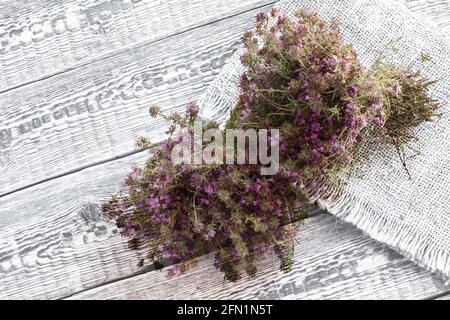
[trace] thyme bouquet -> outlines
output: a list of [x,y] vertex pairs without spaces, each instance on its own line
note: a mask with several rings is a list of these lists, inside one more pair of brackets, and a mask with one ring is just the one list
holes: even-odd
[[[123,189],[102,207],[104,212],[117,223],[123,236],[128,237],[131,248],[145,248],[148,256],[138,264],[153,262],[158,266],[163,259],[175,263],[169,270],[171,275],[182,273],[195,265],[198,256],[215,251],[215,265],[232,281],[239,279],[244,271],[251,275],[256,274],[256,260],[273,252],[279,257],[282,270],[288,270],[292,265],[296,221],[306,217],[306,204],[338,188],[342,172],[352,172],[356,162],[363,161],[372,155],[359,152],[360,146],[373,139],[396,148],[406,171],[407,167],[402,151],[414,136],[414,128],[436,117],[440,105],[428,93],[433,82],[423,77],[420,72],[398,67],[378,61],[369,69],[363,67],[353,46],[343,41],[337,21],[328,22],[321,19],[317,14],[300,11],[292,19],[274,8],[269,15],[262,13],[257,15],[255,29],[243,35],[244,50],[240,59],[246,68],[240,80],[241,95],[224,129],[279,129],[280,135],[278,140],[280,164],[278,172],[270,176],[261,174],[261,164],[208,164],[174,163],[170,157],[175,146],[194,133],[199,111],[195,102],[188,102],[185,115],[173,113],[166,116],[159,107],[151,107],[150,114],[154,117],[160,116],[171,122],[167,140],[154,147],[146,137],[138,141],[139,147],[149,147],[152,155],[144,167],[135,167],[124,182]],[[207,122],[202,130],[220,127],[218,123]],[[268,140],[272,143],[275,137],[269,135]]]

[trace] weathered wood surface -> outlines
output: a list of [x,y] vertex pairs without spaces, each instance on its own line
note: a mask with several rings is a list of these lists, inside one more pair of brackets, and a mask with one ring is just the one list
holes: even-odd
[[129,47],[142,45],[212,21],[244,11],[267,2],[263,0],[238,0],[220,1],[210,0],[190,1],[168,0],[163,1],[155,0],[39,0],[35,1],[21,0],[9,0],[0,2],[0,85],[0,92],[81,66],[128,49]]
[[146,135],[155,140],[163,139],[166,125],[163,121],[150,119],[148,115],[149,106],[157,103],[168,110],[179,110],[191,98],[197,98],[202,93],[226,60],[238,46],[243,32],[252,26],[254,15],[260,10],[252,10],[155,43],[134,49],[113,57],[0,95],[0,111],[2,115],[0,122],[0,196],[28,185],[102,161],[133,152],[137,136]]
[[[190,97],[197,97],[217,72],[226,57],[237,45],[242,32],[252,24],[252,11],[147,45],[134,42],[130,48],[107,48],[107,41],[99,42],[99,61],[5,93],[0,96],[0,298],[59,298],[89,290],[73,297],[109,298],[107,293],[116,298],[132,297],[134,291],[138,298],[172,296],[184,292],[179,284],[192,283],[186,288],[193,290],[197,280],[200,286],[221,285],[221,275],[210,268],[209,260],[204,260],[192,275],[168,281],[163,273],[149,273],[142,277],[159,281],[158,293],[152,296],[149,282],[143,281],[138,290],[125,293],[116,284],[132,282],[137,285],[142,278],[136,277],[95,289],[90,288],[133,275],[137,270],[138,253],[129,251],[113,225],[100,217],[99,204],[110,193],[117,191],[121,180],[131,165],[142,163],[147,156],[142,153],[88,168],[2,197],[2,194],[41,180],[92,165],[97,162],[124,154],[133,149],[133,137],[160,129],[161,123],[149,121],[145,114],[149,103],[161,103],[176,109]],[[283,276],[276,271],[276,265],[260,270],[259,283],[241,281],[236,288],[243,291],[240,296],[266,298],[278,295],[282,298],[319,297],[337,298],[356,297],[407,298],[432,296],[446,289],[440,280],[359,233],[350,226],[329,231],[322,239],[319,234],[331,228],[331,223],[324,219],[312,221],[314,236],[309,234],[309,227],[300,235],[302,242],[317,250],[298,248],[302,264],[289,275]],[[69,0],[35,2],[25,5],[25,1],[0,1],[0,40],[5,20],[16,21],[27,12],[50,6],[64,6]],[[15,128],[26,122],[24,129],[33,128],[16,139],[5,139],[5,119],[9,119],[6,128]],[[450,14],[422,9],[423,0],[414,0],[407,3],[413,10],[443,17]],[[346,250],[325,250],[324,243],[333,244],[342,231]],[[104,111],[94,112],[82,108],[86,99],[96,106],[105,105]],[[239,296],[226,284],[223,298]],[[225,9],[238,1],[218,1],[220,7]],[[55,35],[52,41],[62,48],[68,45]],[[46,113],[53,117],[54,113],[62,117],[46,123]],[[123,18],[114,18],[110,24],[114,30]],[[212,298],[220,294],[220,290],[204,291]],[[100,52],[118,52],[107,60]],[[211,272],[211,278],[200,279],[204,271]],[[0,64],[0,84],[6,69]],[[102,1],[83,1],[83,5],[98,4]],[[137,4],[149,1],[124,1],[122,3]],[[198,0],[194,5],[200,8],[206,0]],[[18,55],[10,63],[22,63]],[[186,6],[183,2],[173,1],[174,5]],[[439,1],[427,1],[440,8]],[[154,6],[163,6],[166,2],[154,2]],[[287,290],[296,290],[297,294],[287,294]],[[8,101],[7,108],[3,108],[3,101]],[[15,107],[18,116],[9,109]],[[445,27],[445,18],[439,23]],[[3,177],[9,171],[9,180]],[[153,40],[161,38],[155,33]],[[255,6],[264,3],[253,1]],[[127,31],[122,29],[125,40]]]
[[45,189],[41,185],[0,198],[0,299],[26,298],[55,299],[122,277],[130,275],[139,270],[137,266],[138,254],[127,248],[126,239],[121,237],[113,224],[102,217],[100,206],[103,199],[118,189],[128,167],[132,164],[142,164],[147,155],[142,153],[127,158],[111,162],[45,183]]
[[223,275],[213,268],[213,257],[202,257],[197,268],[185,275],[167,280],[165,271],[155,271],[100,287],[71,297],[73,299],[337,299],[422,299],[447,289],[437,277],[421,269],[392,250],[371,239],[347,223],[341,222],[330,216],[318,216],[306,220],[298,232],[295,254],[295,264],[292,271],[285,274],[279,271],[276,259],[268,258],[259,264],[259,273],[253,278],[245,278],[235,283],[223,281]]

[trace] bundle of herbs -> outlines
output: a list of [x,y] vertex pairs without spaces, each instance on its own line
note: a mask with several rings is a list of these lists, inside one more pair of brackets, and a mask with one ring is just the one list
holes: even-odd
[[[369,70],[363,67],[354,48],[342,40],[338,22],[325,22],[315,13],[299,12],[292,19],[275,9],[269,14],[257,14],[255,31],[245,33],[243,40],[245,48],[241,60],[246,69],[240,80],[241,92],[239,102],[231,114],[225,129],[258,130],[279,129],[280,137],[268,136],[269,143],[279,144],[279,170],[273,175],[261,175],[261,164],[226,164],[222,150],[214,150],[213,155],[217,161],[210,164],[172,161],[174,148],[194,134],[198,110],[195,103],[189,102],[185,116],[175,113],[165,116],[157,106],[150,109],[151,117],[161,116],[172,123],[168,131],[168,140],[154,147],[145,137],[139,141],[140,147],[149,147],[152,155],[144,167],[135,167],[125,181],[122,190],[103,206],[103,210],[110,218],[115,220],[123,235],[130,238],[130,246],[135,249],[143,247],[147,249],[149,263],[157,263],[165,259],[175,263],[170,269],[170,274],[184,273],[196,263],[196,257],[215,251],[215,264],[229,280],[238,280],[244,270],[251,275],[255,274],[257,260],[273,252],[280,258],[282,270],[291,268],[295,231],[294,223],[307,216],[303,206],[311,199],[312,192],[319,196],[325,191],[323,181],[335,179],[344,168],[351,168],[360,147],[368,137],[376,137],[400,150],[414,137],[414,128],[436,117],[439,105],[428,93],[432,83],[418,72],[379,63]],[[218,129],[218,123],[207,123],[201,130]],[[228,140],[224,132],[219,139]],[[189,157],[195,157],[194,151]]]

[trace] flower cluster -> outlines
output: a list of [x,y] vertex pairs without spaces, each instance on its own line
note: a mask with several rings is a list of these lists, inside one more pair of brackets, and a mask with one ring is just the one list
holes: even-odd
[[[352,163],[358,148],[368,135],[377,136],[399,148],[413,136],[411,129],[435,117],[439,104],[427,94],[431,84],[418,73],[380,63],[369,70],[362,66],[353,47],[342,40],[337,22],[325,22],[316,14],[300,12],[292,20],[274,8],[269,15],[261,13],[257,16],[255,31],[245,33],[243,40],[245,47],[241,60],[247,70],[241,77],[241,93],[239,102],[227,123],[227,128],[280,129],[280,171],[274,176],[261,176],[258,165],[239,165],[221,164],[209,165],[175,164],[169,159],[173,146],[192,133],[198,109],[194,102],[188,103],[185,116],[177,114],[165,115],[156,106],[150,109],[151,116],[163,116],[172,123],[167,132],[169,137],[163,144],[151,148],[152,156],[143,168],[134,168],[125,181],[123,190],[102,207],[110,218],[115,220],[123,235],[130,238],[130,247],[137,248],[144,246],[148,251],[147,259],[154,263],[166,259],[177,264],[171,268],[171,273],[185,272],[194,264],[197,256],[216,251],[215,265],[231,280],[237,280],[244,269],[249,275],[256,272],[255,261],[272,251],[280,258],[282,269],[291,267],[295,231],[292,223],[305,217],[304,205],[310,198],[310,190],[319,189],[317,182],[326,179]],[[149,141],[143,138],[138,141],[139,147],[150,147]],[[204,129],[219,127],[214,123],[209,123]]]
[[280,155],[286,168],[298,170],[304,184],[309,186],[318,176],[325,178],[353,161],[361,140],[365,135],[383,132],[386,142],[395,143],[398,148],[414,127],[433,118],[439,105],[428,96],[428,88],[432,83],[421,78],[421,74],[379,63],[369,71],[362,66],[352,45],[345,43],[340,35],[338,22],[325,23],[318,15],[302,11],[297,13],[294,21],[275,9],[271,13],[271,17],[262,13],[258,15],[255,32],[246,32],[243,38],[245,49],[242,55],[242,63],[247,69],[240,82],[241,90],[240,102],[232,114],[228,126],[235,127],[280,128],[282,137]]
[[[170,152],[174,144],[180,141],[185,134],[191,131],[198,110],[194,103],[188,103],[185,117],[175,114],[166,117],[176,128],[177,135],[172,135],[160,145],[151,149],[152,156],[143,168],[134,168],[124,182],[124,191],[102,207],[111,219],[115,219],[123,235],[131,238],[130,245],[134,248],[138,248],[142,245],[149,247],[148,258],[152,261],[167,259],[173,262],[180,262],[171,269],[171,274],[187,271],[196,257],[216,250],[216,266],[224,271],[228,279],[233,280],[239,278],[242,269],[251,274],[256,273],[255,260],[273,250],[280,257],[283,268],[291,265],[290,256],[287,252],[292,252],[292,243],[286,243],[286,239],[292,239],[294,234],[291,224],[306,215],[299,205],[305,201],[291,174],[282,170],[276,176],[260,176],[259,165],[216,165],[212,166],[183,164],[175,166],[170,160]],[[155,116],[161,114],[159,108],[152,108],[151,113]]]

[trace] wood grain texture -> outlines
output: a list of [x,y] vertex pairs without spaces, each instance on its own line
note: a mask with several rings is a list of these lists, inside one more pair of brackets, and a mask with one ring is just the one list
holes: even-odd
[[140,254],[127,248],[126,240],[119,235],[113,223],[104,219],[101,212],[100,206],[109,194],[116,192],[130,165],[135,164],[142,164],[147,156],[146,152],[98,166],[31,188],[0,199],[0,299],[55,299],[122,277],[128,276],[139,270],[137,264]]
[[158,42],[131,50],[111,58],[0,95],[0,196],[13,190],[101,161],[124,155],[135,150],[135,141],[138,136],[147,135],[155,141],[163,139],[167,123],[159,119],[153,120],[148,117],[148,107],[155,103],[170,111],[182,111],[187,100],[199,97],[227,59],[239,45],[243,32],[252,26],[254,15],[260,10],[256,9]]
[[263,0],[231,0],[226,1],[208,0],[190,0],[186,1],[172,0],[36,0],[9,0],[0,2],[0,92],[62,72],[113,55],[130,47],[142,45],[206,23],[250,9],[268,2]]
[[330,216],[318,216],[306,220],[298,232],[295,254],[295,264],[292,271],[285,274],[279,271],[278,263],[269,257],[259,264],[259,271],[255,278],[245,278],[235,283],[230,283],[223,280],[223,275],[214,268],[212,257],[202,257],[194,270],[183,276],[167,279],[165,271],[154,271],[75,295],[70,299],[420,299],[447,290],[441,279],[416,266],[411,262],[360,232],[351,225],[341,222]]

